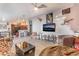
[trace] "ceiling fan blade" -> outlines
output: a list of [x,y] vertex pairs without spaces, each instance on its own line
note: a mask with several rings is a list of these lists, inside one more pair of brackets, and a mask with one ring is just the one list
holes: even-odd
[[31,4],[35,7],[37,7],[37,3],[33,3]]
[[46,8],[47,6],[43,4],[41,4],[41,5],[37,7],[39,8]]

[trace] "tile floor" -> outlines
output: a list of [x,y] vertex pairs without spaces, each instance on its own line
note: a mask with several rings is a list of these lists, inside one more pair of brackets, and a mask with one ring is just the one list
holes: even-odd
[[33,39],[29,37],[25,37],[27,38],[14,38],[13,41],[12,54],[12,55],[16,55],[15,52],[15,44],[18,43],[25,41],[35,46],[35,56],[39,56],[40,52],[45,48],[49,46],[56,45],[58,44],[53,44],[55,43],[51,42],[44,40]]

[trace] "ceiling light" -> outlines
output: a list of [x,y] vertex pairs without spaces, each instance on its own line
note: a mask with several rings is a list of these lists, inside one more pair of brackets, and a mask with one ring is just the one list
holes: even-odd
[[38,10],[37,6],[36,8],[35,6],[34,10]]
[[2,21],[5,21],[5,19],[6,18],[2,17]]

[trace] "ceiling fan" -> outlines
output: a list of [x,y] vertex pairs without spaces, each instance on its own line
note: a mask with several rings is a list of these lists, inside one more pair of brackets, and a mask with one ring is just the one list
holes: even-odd
[[41,8],[45,8],[48,7],[44,4],[32,3],[33,6],[39,9]]

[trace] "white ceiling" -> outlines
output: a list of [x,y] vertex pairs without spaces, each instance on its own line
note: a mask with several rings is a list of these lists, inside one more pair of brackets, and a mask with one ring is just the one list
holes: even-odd
[[33,17],[37,16],[38,15],[44,14],[57,10],[67,6],[71,5],[73,4],[70,4],[66,3],[68,4],[62,3],[44,3],[47,7],[48,8],[44,8],[40,9],[37,11],[34,10],[34,5],[33,7],[32,3],[0,3],[0,18],[3,17],[6,19],[9,19],[13,17],[17,17],[18,16],[19,17],[23,15],[25,15],[25,16],[27,19]]

